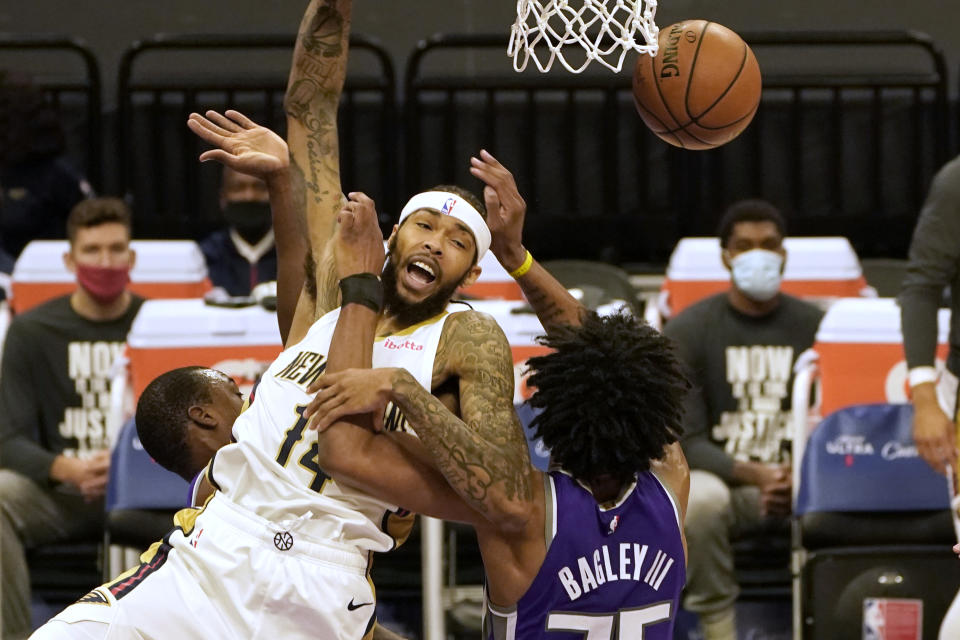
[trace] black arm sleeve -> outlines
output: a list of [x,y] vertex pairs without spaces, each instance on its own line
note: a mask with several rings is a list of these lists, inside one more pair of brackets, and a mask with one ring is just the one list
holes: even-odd
[[33,378],[31,364],[38,354],[31,346],[30,337],[15,320],[7,333],[0,370],[0,467],[13,470],[42,484],[48,483],[50,466],[57,455],[40,445],[39,384]]
[[[955,159],[944,167],[935,177],[917,224],[910,247],[908,268],[899,298],[904,346],[908,367],[933,366],[937,339],[937,311],[944,288],[955,280],[960,259],[960,159]],[[960,291],[953,291],[953,296],[960,296]]]

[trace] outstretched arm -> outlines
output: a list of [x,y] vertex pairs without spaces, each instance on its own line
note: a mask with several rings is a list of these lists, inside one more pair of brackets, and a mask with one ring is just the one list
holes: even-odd
[[335,307],[337,298],[337,277],[328,246],[334,230],[335,217],[345,203],[340,182],[338,137],[336,121],[339,102],[345,79],[352,4],[352,0],[311,0],[304,14],[298,33],[285,99],[288,132],[287,139],[295,175],[302,176],[305,197],[306,219],[316,270],[317,298],[313,316],[318,316]]
[[479,157],[472,157],[470,172],[485,183],[484,196],[487,213],[487,220],[492,236],[491,249],[502,266],[511,273],[524,266],[528,269],[516,280],[544,328],[548,333],[561,325],[579,325],[584,308],[556,279],[531,256],[529,264],[525,264],[528,254],[522,243],[522,231],[526,210],[526,205],[517,188],[513,175],[487,151],[481,150]]
[[274,132],[255,123],[241,113],[230,109],[223,114],[210,110],[205,117],[195,113],[190,114],[187,126],[201,138],[216,147],[201,154],[200,161],[217,161],[236,171],[262,179],[268,185],[278,259],[277,289],[278,324],[283,344],[287,344],[295,311],[304,283],[304,257],[309,249],[304,217],[302,178],[290,164],[288,148],[285,142]]

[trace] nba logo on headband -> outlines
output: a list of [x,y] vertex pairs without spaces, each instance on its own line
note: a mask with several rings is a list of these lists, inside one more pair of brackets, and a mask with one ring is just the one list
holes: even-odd
[[440,211],[441,214],[451,214],[452,211],[457,201],[455,198],[448,198],[444,203]]

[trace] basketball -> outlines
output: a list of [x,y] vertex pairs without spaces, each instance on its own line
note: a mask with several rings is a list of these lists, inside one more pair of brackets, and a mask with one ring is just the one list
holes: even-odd
[[656,56],[640,55],[633,76],[633,88],[635,104],[640,116],[653,133],[674,146],[694,150],[715,148],[731,141],[749,125],[759,104],[762,82],[758,63],[750,47],[733,31],[717,23],[704,20],[691,20],[676,23],[662,29],[659,34],[659,51]]

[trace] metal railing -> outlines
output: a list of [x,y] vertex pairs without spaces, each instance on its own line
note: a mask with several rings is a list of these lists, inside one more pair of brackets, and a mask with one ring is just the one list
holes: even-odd
[[[720,149],[696,153],[671,148],[648,132],[635,113],[629,75],[456,74],[429,71],[430,62],[505,50],[505,35],[439,35],[419,43],[409,60],[405,75],[406,188],[468,179],[466,158],[482,145],[492,149],[514,172],[531,208],[529,242],[542,258],[582,258],[624,262],[664,263],[678,237],[711,234],[724,206],[741,197],[766,197],[785,209],[794,235],[847,235],[862,255],[902,255],[929,178],[948,155],[947,75],[944,57],[927,36],[911,32],[742,32],[761,62],[764,81],[762,102],[754,121],[741,137]],[[839,51],[824,68],[805,68],[811,52]],[[912,61],[891,72],[878,51]],[[767,64],[780,55],[787,64]]]
[[[198,237],[221,223],[214,205],[219,176],[198,165],[197,157],[204,146],[184,125],[191,111],[233,108],[247,113],[251,118],[282,133],[285,129],[283,101],[294,37],[283,35],[210,35],[158,36],[132,44],[123,55],[118,72],[118,138],[121,157],[118,182],[122,191],[132,199],[137,220],[136,231],[139,236],[163,236]],[[365,190],[389,207],[395,200],[396,133],[395,80],[391,57],[374,41],[361,35],[351,36],[351,58],[367,56],[371,73],[348,74],[339,113],[341,177],[344,188]],[[275,56],[277,64],[270,66],[268,55]]]

